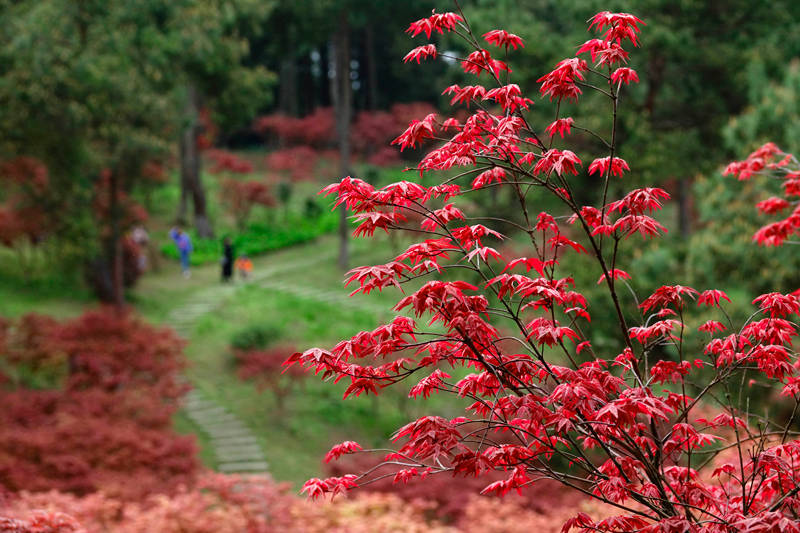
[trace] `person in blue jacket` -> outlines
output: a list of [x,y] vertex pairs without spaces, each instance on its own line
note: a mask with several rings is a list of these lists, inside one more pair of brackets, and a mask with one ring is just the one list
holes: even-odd
[[189,269],[190,265],[190,256],[193,249],[191,240],[188,234],[179,227],[173,227],[169,233],[170,238],[174,241],[179,253],[182,272],[187,279],[191,274]]

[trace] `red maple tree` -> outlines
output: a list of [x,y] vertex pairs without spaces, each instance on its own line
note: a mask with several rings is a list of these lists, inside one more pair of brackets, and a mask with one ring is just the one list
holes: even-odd
[[[461,12],[435,13],[410,25],[411,35],[452,32],[474,50],[461,60],[464,71],[488,80],[488,86],[452,86],[453,103],[474,103],[476,111],[462,122],[429,114],[415,121],[393,142],[404,149],[434,138],[441,143],[418,163],[418,172],[450,171],[440,184],[428,187],[407,180],[377,188],[351,176],[322,190],[358,219],[356,234],[371,235],[377,229],[392,231],[411,213],[424,217],[419,232],[426,237],[387,263],[356,268],[346,278],[356,293],[403,287],[414,279],[433,278],[400,300],[394,309],[406,314],[327,349],[315,348],[290,356],[286,365],[301,365],[324,377],[348,382],[344,397],[373,393],[409,380],[409,397],[425,399],[440,392],[463,400],[466,415],[448,419],[431,413],[396,430],[394,450],[381,452],[395,483],[424,482],[435,476],[483,477],[499,471],[502,479],[487,481],[482,493],[501,496],[550,479],[617,509],[613,516],[593,517],[581,512],[566,522],[562,531],[663,532],[800,531],[800,443],[792,426],[800,401],[797,355],[792,347],[800,301],[792,294],[771,293],[755,298],[756,312],[743,324],[733,324],[725,310],[726,294],[714,289],[702,291],[678,284],[662,286],[646,298],[627,299],[635,274],[622,269],[620,250],[632,240],[656,238],[667,230],[651,216],[670,195],[658,188],[638,188],[613,199],[611,180],[624,183],[633,166],[619,156],[617,139],[620,96],[639,76],[627,66],[629,45],[637,46],[644,22],[629,13],[600,12],[590,19],[589,29],[599,33],[539,79],[541,94],[557,106],[553,124],[533,125],[526,112],[533,103],[510,78],[512,67],[492,56]],[[607,293],[617,324],[614,332],[623,348],[620,353],[607,353],[590,345],[591,303],[559,265],[564,254],[588,254]],[[470,217],[459,205],[460,199],[494,187],[507,188],[519,204],[519,219]],[[748,411],[748,390],[730,394],[746,377],[774,385],[793,407],[789,418],[759,416]],[[610,110],[607,131],[591,132],[560,113],[564,101],[580,102],[585,90],[603,94]],[[307,481],[303,489],[311,498],[341,493],[382,478],[379,469]],[[492,246],[506,236],[479,222],[500,221],[525,243],[526,256],[506,257]],[[576,153],[554,143],[587,132],[605,148],[586,162]],[[597,182],[596,203],[584,205],[575,199],[575,180],[585,167]],[[524,45],[519,37],[494,29],[483,40],[504,50]],[[553,197],[566,211],[555,215],[537,211],[532,192]],[[697,352],[684,340],[691,327],[706,334],[705,348]],[[328,459],[365,450],[350,440],[331,449]],[[695,304],[717,314],[719,319],[692,325]],[[426,45],[409,57],[420,60],[437,56],[435,45]],[[453,275],[468,270],[470,282]],[[404,350],[406,357],[386,357]]]

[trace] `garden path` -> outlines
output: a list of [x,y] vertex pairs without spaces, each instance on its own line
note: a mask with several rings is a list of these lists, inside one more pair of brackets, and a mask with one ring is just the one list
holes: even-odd
[[[200,431],[207,435],[219,471],[234,473],[261,473],[268,471],[268,463],[255,434],[236,414],[219,405],[201,390],[195,387],[184,398],[184,411]],[[330,264],[335,258],[334,253],[326,252],[309,259],[296,260],[257,270],[249,283],[271,290],[284,293],[300,299],[332,304],[344,309],[372,309],[377,313],[385,313],[387,308],[364,299],[356,300],[349,298],[347,290],[321,289],[310,285],[287,282],[284,273],[317,267],[325,263]],[[179,335],[190,342],[195,325],[200,318],[216,310],[242,286],[234,284],[217,284],[199,289],[186,301],[171,310],[166,321]]]

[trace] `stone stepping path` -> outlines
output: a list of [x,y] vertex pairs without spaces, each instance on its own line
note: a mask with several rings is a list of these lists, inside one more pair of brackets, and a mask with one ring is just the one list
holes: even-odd
[[267,279],[258,284],[260,287],[285,293],[296,297],[302,299],[330,304],[334,304],[339,307],[354,310],[368,310],[380,314],[392,314],[391,307],[380,305],[365,298],[352,298],[348,297],[348,292],[325,289],[320,289],[308,286],[289,285],[277,279]]
[[[184,397],[184,411],[201,432],[209,436],[212,450],[217,460],[217,469],[222,472],[259,475],[267,472],[268,464],[255,434],[233,413],[216,403],[201,391],[195,388]],[[305,269],[326,261],[332,261],[335,256],[331,254],[323,254],[306,261],[273,266],[257,271],[250,281],[260,287],[291,295],[300,299],[331,304],[347,310],[369,310],[378,316],[394,314],[390,308],[365,298],[350,298],[345,290],[320,289],[305,285],[293,285],[281,280],[279,274]],[[169,313],[166,321],[182,338],[189,339],[198,320],[216,309],[239,288],[239,284],[234,283],[225,285],[218,285],[199,290],[186,302]]]
[[[201,391],[195,388],[184,397],[184,411],[201,432],[209,436],[212,450],[217,460],[217,470],[228,473],[255,474],[267,473],[268,463],[254,433],[234,414],[217,404]],[[212,312],[239,288],[236,284],[211,286],[195,293],[187,302],[171,311],[166,321],[182,338],[189,339],[198,320],[203,316]],[[283,272],[306,268],[314,264],[332,259],[333,256],[321,255],[307,262],[278,266],[261,270],[251,279],[252,283],[269,283],[269,279]]]
[[268,464],[255,435],[239,418],[222,407],[217,405],[197,389],[193,389],[184,398],[184,408],[188,416],[198,427],[202,431],[210,437],[211,445],[218,463],[218,470],[229,473],[260,473],[268,471]]

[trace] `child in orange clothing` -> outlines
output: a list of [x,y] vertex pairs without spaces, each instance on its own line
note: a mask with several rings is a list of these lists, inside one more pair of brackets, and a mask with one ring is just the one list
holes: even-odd
[[237,271],[242,279],[247,279],[252,272],[253,268],[253,264],[251,260],[245,254],[236,259],[235,266]]

